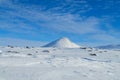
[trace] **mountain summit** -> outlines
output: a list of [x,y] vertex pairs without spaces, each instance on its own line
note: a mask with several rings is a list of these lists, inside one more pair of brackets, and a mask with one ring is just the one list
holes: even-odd
[[65,37],[63,37],[50,43],[42,47],[50,47],[63,48],[80,48],[80,46],[74,43],[67,38]]

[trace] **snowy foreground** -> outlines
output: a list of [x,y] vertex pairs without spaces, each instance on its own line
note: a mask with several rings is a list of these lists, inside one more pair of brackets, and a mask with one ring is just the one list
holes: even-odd
[[0,50],[2,50],[0,53],[0,80],[120,80],[120,51],[118,50],[99,50],[93,49],[95,50],[79,49],[65,49],[47,48],[21,48],[15,47],[17,48],[4,47],[0,47]]

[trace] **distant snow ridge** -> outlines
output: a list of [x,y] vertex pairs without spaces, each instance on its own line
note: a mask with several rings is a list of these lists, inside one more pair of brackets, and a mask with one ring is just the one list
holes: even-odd
[[105,49],[120,49],[120,44],[116,45],[112,45],[100,46],[96,48]]
[[63,48],[80,48],[80,46],[70,41],[68,38],[65,37],[61,38],[48,44],[42,47],[50,47]]

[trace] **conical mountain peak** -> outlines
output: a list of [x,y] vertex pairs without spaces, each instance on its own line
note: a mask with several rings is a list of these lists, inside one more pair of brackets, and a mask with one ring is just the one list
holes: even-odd
[[61,37],[63,38],[59,38],[65,40],[70,40],[66,37]]
[[50,47],[63,48],[79,48],[80,46],[76,44],[71,41],[66,37],[62,37],[62,38],[56,40],[44,46],[45,47]]
[[71,42],[70,41],[67,37],[63,37],[55,41],[60,42],[64,42],[65,43],[67,41]]

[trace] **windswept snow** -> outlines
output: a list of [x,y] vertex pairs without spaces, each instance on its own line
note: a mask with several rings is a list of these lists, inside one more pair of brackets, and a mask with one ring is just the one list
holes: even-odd
[[[71,48],[73,49],[67,48],[24,48],[16,47],[12,48],[8,47],[0,47],[0,50],[2,50],[2,52],[0,55],[0,80],[119,80],[120,78],[120,51],[118,50],[101,50],[95,49],[87,50],[89,49]],[[89,55],[91,54],[97,54],[95,55]]]
[[64,37],[62,38],[61,38],[46,45],[43,47],[50,47],[63,48],[80,48],[80,46],[70,41],[68,38]]

